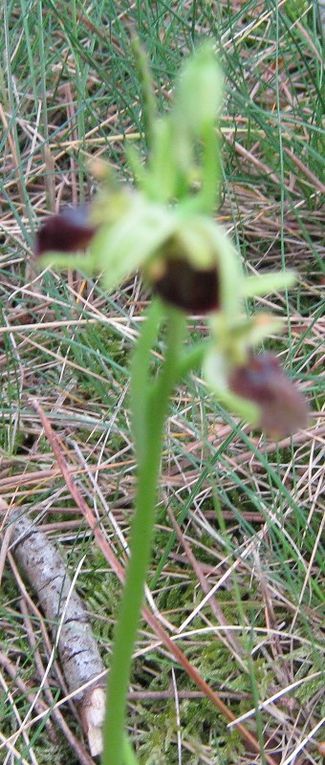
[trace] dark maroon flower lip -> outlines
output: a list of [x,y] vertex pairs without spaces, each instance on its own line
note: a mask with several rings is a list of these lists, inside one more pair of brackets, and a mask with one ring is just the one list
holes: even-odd
[[290,435],[296,431],[307,426],[308,422],[308,407],[306,401],[295,385],[286,375],[276,357],[269,352],[255,356],[251,355],[247,363],[234,369],[229,377],[229,386],[232,392],[258,405],[261,412],[260,427],[276,438],[280,438]]
[[185,258],[173,257],[164,261],[163,267],[164,269],[163,274],[153,281],[152,288],[162,299],[180,309],[192,314],[204,314],[218,309],[219,305],[219,282],[216,268],[211,268],[204,270],[193,267]]
[[96,227],[89,222],[89,205],[85,204],[78,207],[66,207],[59,213],[48,218],[41,226],[36,235],[35,244],[35,255],[40,256],[49,251],[66,252],[73,252],[87,248],[96,231]]

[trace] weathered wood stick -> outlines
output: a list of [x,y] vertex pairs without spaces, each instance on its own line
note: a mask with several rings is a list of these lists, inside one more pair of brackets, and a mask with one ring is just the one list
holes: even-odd
[[[71,579],[68,575],[62,558],[52,541],[32,523],[28,517],[15,514],[11,541],[13,554],[23,573],[30,583],[37,595],[42,609],[49,623],[53,638],[57,645],[66,682],[70,693],[74,693],[79,706],[83,727],[88,739],[91,756],[99,754],[102,749],[101,729],[104,717],[105,697],[103,682],[96,679],[105,669],[99,653],[98,647],[91,630],[85,609],[79,596],[73,588]],[[78,694],[78,689],[94,678],[94,684]]]

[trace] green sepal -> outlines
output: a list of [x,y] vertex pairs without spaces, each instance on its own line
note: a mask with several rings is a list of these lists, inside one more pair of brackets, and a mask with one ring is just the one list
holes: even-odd
[[85,255],[83,252],[69,253],[61,253],[49,251],[47,253],[39,258],[39,262],[42,268],[49,267],[55,267],[60,270],[73,269],[81,272],[88,276],[90,276],[96,273],[96,263],[93,255],[89,250]]
[[211,245],[215,254],[218,267],[220,287],[220,310],[224,313],[224,317],[227,323],[236,317],[239,313],[241,300],[241,288],[243,277],[237,250],[223,227],[209,218],[205,218],[204,223],[207,234],[209,233]]
[[127,277],[133,273],[169,238],[176,228],[176,217],[174,213],[157,205],[153,205],[141,197],[137,197],[132,209],[113,226],[103,227],[93,241],[91,249],[99,269],[103,275],[103,283],[105,288],[110,291],[122,283]]
[[258,275],[245,277],[242,282],[241,289],[242,297],[246,298],[262,296],[266,295],[272,292],[276,292],[280,290],[284,290],[294,285],[297,279],[297,274],[292,270],[287,270],[280,272],[271,272]]

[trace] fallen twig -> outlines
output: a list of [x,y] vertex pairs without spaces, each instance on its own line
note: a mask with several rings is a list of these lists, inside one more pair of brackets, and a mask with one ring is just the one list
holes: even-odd
[[42,608],[51,626],[59,652],[63,669],[69,692],[74,692],[94,677],[94,684],[85,692],[77,692],[76,699],[79,705],[83,727],[87,736],[91,753],[93,757],[101,751],[101,727],[104,713],[105,699],[104,688],[97,682],[97,676],[105,670],[81,600],[75,591],[70,578],[67,574],[64,562],[54,545],[43,532],[39,531],[27,517],[15,515],[15,522],[12,533],[12,542],[14,555],[22,570],[37,594]]

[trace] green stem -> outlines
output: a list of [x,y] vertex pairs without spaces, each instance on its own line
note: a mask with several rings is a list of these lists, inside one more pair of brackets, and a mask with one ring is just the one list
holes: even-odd
[[163,307],[159,300],[153,300],[141,329],[140,335],[137,341],[136,348],[133,356],[131,368],[131,381],[130,400],[132,415],[132,426],[135,450],[137,461],[139,465],[143,456],[147,449],[147,428],[146,421],[147,399],[147,393],[149,385],[149,377],[150,363],[152,359],[152,348],[156,340],[160,325],[163,318]]
[[148,59],[145,49],[142,46],[139,39],[136,35],[131,35],[131,45],[135,60],[135,64],[140,81],[142,93],[142,106],[145,138],[148,150],[152,151],[154,140],[154,135],[156,115],[156,100],[150,70]]
[[139,765],[131,744],[128,739],[127,736],[124,736],[123,749],[123,757],[124,765]]
[[[181,348],[185,325],[185,318],[177,310],[169,310],[167,316],[167,346],[164,366],[154,388],[154,395],[149,397],[149,390],[142,390],[142,397],[147,398],[147,407],[145,413],[142,404],[143,419],[142,428],[146,427],[147,436],[145,449],[139,464],[138,484],[135,513],[132,527],[130,545],[131,552],[119,617],[116,628],[111,667],[109,676],[107,696],[108,701],[104,733],[104,742],[103,765],[122,765],[124,760],[123,749],[125,715],[132,656],[137,632],[145,581],[150,561],[155,517],[155,510],[161,455],[164,423],[167,413],[170,396],[175,382],[177,371],[177,361]],[[133,399],[134,408],[138,403]]]
[[179,382],[190,372],[194,372],[196,369],[201,367],[203,362],[204,358],[211,346],[210,340],[202,340],[192,345],[188,351],[182,355],[178,362],[177,379]]

